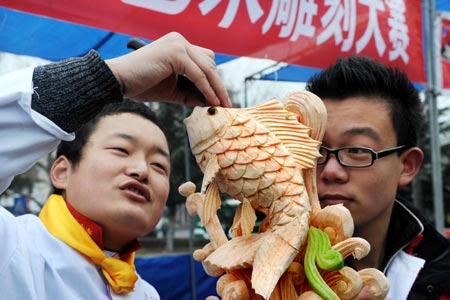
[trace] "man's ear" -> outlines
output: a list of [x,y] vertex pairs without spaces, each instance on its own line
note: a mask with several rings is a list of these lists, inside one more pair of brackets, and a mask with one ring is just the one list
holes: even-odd
[[64,156],[59,156],[54,162],[50,171],[50,178],[54,187],[61,190],[64,190],[66,186],[68,177],[68,173],[70,172],[71,164],[69,160]]
[[399,186],[404,186],[410,183],[415,177],[419,172],[423,162],[424,158],[424,154],[421,149],[417,147],[413,147],[406,150],[402,153],[400,157],[402,161],[403,165],[403,169],[400,175],[399,182]]

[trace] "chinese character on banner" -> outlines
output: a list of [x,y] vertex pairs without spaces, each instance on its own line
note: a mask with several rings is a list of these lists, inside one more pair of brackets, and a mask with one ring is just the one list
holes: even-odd
[[246,56],[271,59],[279,62],[315,68],[326,68],[339,57],[353,54],[369,56],[382,62],[399,68],[406,72],[411,80],[418,83],[426,83],[423,51],[422,16],[421,0],[171,0],[122,0],[118,1],[102,0],[74,0],[40,1],[20,0],[9,1],[7,6],[16,9],[74,22],[82,22],[86,25],[153,40],[171,31],[177,31],[183,35],[191,42],[211,49],[218,53],[236,56]]
[[440,26],[437,26],[437,30],[436,39],[438,39],[437,47],[437,51],[439,51],[439,55],[436,55],[436,59],[440,61],[436,64],[438,77],[437,78],[438,82],[437,85],[441,87],[441,89],[450,89],[450,14],[439,14],[439,20]]

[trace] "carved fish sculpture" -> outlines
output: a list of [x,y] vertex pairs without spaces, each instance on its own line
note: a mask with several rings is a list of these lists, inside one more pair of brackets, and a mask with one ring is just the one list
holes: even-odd
[[[224,236],[218,239],[213,239],[215,252],[204,261],[218,269],[233,269],[252,265],[253,269],[251,278],[252,286],[256,293],[268,299],[280,278],[297,255],[305,240],[310,222],[311,206],[303,175],[304,170],[314,168],[320,142],[309,137],[311,129],[299,122],[299,115],[286,110],[285,104],[274,99],[249,108],[197,107],[185,121],[192,152],[204,175],[201,192],[205,200],[199,215],[204,225],[213,218],[220,207],[220,191],[240,201],[232,228],[232,239],[228,241]],[[252,245],[252,253],[243,256],[237,261],[227,265],[222,260],[227,253],[247,253],[250,240]],[[256,221],[255,209],[266,215],[262,232],[251,235]]]

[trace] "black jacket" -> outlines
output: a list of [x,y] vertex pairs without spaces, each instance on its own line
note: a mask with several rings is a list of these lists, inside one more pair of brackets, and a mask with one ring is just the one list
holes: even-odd
[[408,300],[428,300],[449,299],[450,293],[450,241],[440,234],[428,220],[408,201],[400,198],[394,204],[390,225],[388,230],[385,257],[382,267],[385,274],[389,267],[393,257],[397,252],[403,250],[426,261],[424,266],[419,273],[417,278],[408,296]]

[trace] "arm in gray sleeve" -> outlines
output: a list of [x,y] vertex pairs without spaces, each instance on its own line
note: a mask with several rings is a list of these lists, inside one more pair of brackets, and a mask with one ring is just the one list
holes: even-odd
[[106,104],[121,101],[123,97],[120,84],[106,64],[95,51],[91,50],[86,56],[78,58],[72,58],[59,62],[36,67],[33,74],[33,82],[34,92],[32,96],[31,108],[51,120],[62,129],[67,132],[72,132],[79,128],[82,124],[94,117]]
[[84,123],[93,117],[108,103],[121,101],[123,97],[120,84],[106,64],[94,50],[84,57],[71,59],[38,67],[33,69],[26,69],[6,74],[0,79],[0,134],[1,138],[0,151],[0,194],[7,188],[15,175],[23,173],[31,167],[34,163],[57,147],[60,140],[70,140],[74,137],[72,133]]

